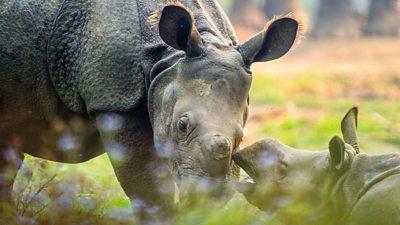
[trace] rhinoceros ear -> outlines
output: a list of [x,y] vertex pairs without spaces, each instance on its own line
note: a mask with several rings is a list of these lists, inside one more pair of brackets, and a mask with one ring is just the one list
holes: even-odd
[[250,66],[253,62],[263,62],[273,60],[278,58],[282,56],[287,53],[292,46],[295,41],[297,36],[302,32],[299,29],[299,24],[296,20],[291,18],[284,17],[280,18],[274,19],[268,23],[264,30],[260,32],[244,43],[239,47],[239,49],[244,59],[246,66]]
[[347,168],[349,159],[348,158],[346,154],[346,150],[344,141],[339,137],[335,136],[330,140],[329,144],[330,162],[335,171],[342,171]]
[[159,25],[159,33],[162,40],[167,44],[172,47],[176,49],[185,51],[187,56],[194,57],[198,56],[202,53],[203,49],[203,41],[198,31],[195,26],[193,17],[192,13],[181,4],[179,3],[174,3],[165,6],[162,11],[160,17],[158,27]]
[[352,107],[347,113],[344,117],[341,123],[341,128],[343,136],[345,142],[351,145],[357,153],[359,153],[359,149],[357,133],[356,132],[358,121],[358,107]]

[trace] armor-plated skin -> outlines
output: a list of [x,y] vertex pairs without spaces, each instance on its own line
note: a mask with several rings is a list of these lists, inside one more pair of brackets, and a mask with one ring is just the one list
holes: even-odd
[[[239,145],[247,115],[248,93],[251,82],[251,73],[249,67],[252,63],[272,60],[280,57],[288,51],[296,39],[299,27],[296,20],[289,18],[279,18],[271,22],[264,30],[242,45],[238,43],[231,24],[217,2],[210,0],[183,1],[174,3],[150,0],[99,0],[29,1],[6,0],[0,2],[0,165],[0,173],[10,169],[15,172],[23,153],[55,161],[73,163],[83,162],[107,151],[122,187],[130,198],[138,197],[151,205],[168,205],[172,202],[174,187],[171,177],[181,180],[187,177],[196,180],[206,178],[226,184],[239,176],[230,157]],[[1,199],[9,201],[10,190],[15,174],[0,186]],[[15,156],[10,161],[9,153]]]
[[[400,154],[393,154],[370,156],[359,152],[356,132],[357,108],[352,108],[342,121],[342,129],[344,141],[336,136],[330,140],[328,151],[307,151],[295,149],[285,145],[272,138],[260,141],[240,151],[233,156],[235,162],[245,170],[254,180],[245,180],[238,185],[238,190],[244,194],[248,201],[263,210],[269,212],[273,211],[277,212],[281,219],[289,224],[320,224],[365,225],[400,224],[399,214],[400,208]],[[295,222],[296,215],[281,214],[287,208],[297,204],[304,207],[303,220]],[[306,217],[310,221],[304,221]]]

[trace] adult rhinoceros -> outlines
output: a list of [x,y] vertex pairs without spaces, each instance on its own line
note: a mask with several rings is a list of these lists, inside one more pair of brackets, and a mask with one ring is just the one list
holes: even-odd
[[167,205],[173,195],[174,183],[172,177],[177,181],[187,178],[195,181],[205,178],[225,184],[239,176],[230,157],[239,146],[248,111],[248,95],[252,77],[249,68],[252,63],[273,60],[285,54],[295,41],[299,25],[294,19],[282,17],[274,20],[262,31],[240,46],[229,21],[217,2],[212,0],[183,0],[179,3],[153,0],[6,0],[0,2],[0,169],[3,174],[0,184],[2,201],[10,201],[12,183],[24,153],[54,161],[72,163],[84,162],[105,152],[109,155],[119,182],[128,196],[132,198],[139,198],[151,205]]

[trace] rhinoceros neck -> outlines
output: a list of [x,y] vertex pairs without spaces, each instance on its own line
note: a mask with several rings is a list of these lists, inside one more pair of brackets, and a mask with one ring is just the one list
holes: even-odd
[[[154,26],[149,19],[150,16],[161,9],[161,5],[168,1],[152,0],[136,0],[138,8],[143,49],[142,67],[145,78],[146,86],[148,88],[152,80],[160,73],[172,65],[181,58],[185,56],[182,52],[169,47],[160,39],[157,26]],[[195,24],[203,39],[209,43],[216,43],[220,45],[231,46],[237,46],[238,42],[234,30],[227,17],[217,2],[213,0],[181,0],[180,2],[193,12],[195,20]]]

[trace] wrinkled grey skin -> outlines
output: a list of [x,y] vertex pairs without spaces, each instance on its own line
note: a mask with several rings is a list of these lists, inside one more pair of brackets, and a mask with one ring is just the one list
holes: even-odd
[[[356,132],[357,108],[352,108],[345,117],[342,123],[342,130],[345,141],[336,136],[330,140],[328,151],[307,151],[295,149],[285,145],[272,138],[260,141],[240,151],[233,156],[235,162],[245,170],[254,180],[245,180],[238,187],[239,191],[243,193],[249,202],[268,212],[277,212],[282,217],[279,212],[286,207],[296,204],[311,207],[309,221],[297,221],[301,224],[326,224],[361,225],[400,224],[400,188],[400,154],[394,154],[371,156],[359,153]],[[291,224],[297,224],[294,215],[290,222],[291,217],[287,215],[282,220],[287,221]]]
[[217,180],[223,186],[239,177],[231,158],[240,142],[247,115],[248,93],[251,82],[250,65],[255,62],[263,62],[279,58],[289,50],[297,35],[298,23],[291,18],[282,18],[275,21],[249,41],[239,45],[231,25],[218,3],[211,0],[182,1],[178,4],[162,6],[163,1],[146,0],[47,0],[43,1],[17,0],[0,1],[0,174],[8,170],[6,182],[0,184],[0,199],[10,201],[12,183],[24,153],[54,161],[72,163],[84,162],[107,151],[119,181],[127,195],[132,198],[137,197],[151,205],[168,205],[173,202],[174,185],[171,176],[178,184],[185,178]]

